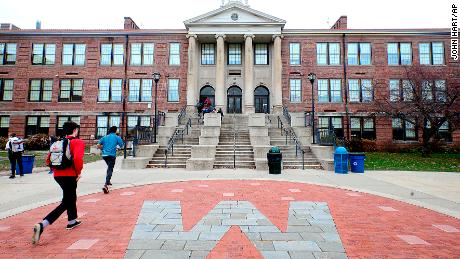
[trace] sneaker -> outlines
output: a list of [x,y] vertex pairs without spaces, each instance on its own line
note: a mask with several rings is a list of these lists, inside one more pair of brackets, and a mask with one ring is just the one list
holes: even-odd
[[25,174],[20,174],[20,177],[23,177],[24,175]]
[[8,178],[10,179],[14,179],[15,177],[16,176],[12,175]]
[[71,224],[68,224],[66,228],[68,230],[70,230],[80,225],[81,225],[82,222],[79,220],[75,220],[75,223]]
[[33,230],[34,232],[32,238],[32,244],[37,244],[39,241],[44,228],[43,227],[42,223],[37,223],[36,225],[35,223]]
[[112,186],[112,183],[110,182],[105,185]]

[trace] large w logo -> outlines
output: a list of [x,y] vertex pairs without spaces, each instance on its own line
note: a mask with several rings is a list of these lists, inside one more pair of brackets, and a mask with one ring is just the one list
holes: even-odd
[[[229,245],[235,247],[243,245],[250,246],[246,253],[250,253],[252,258],[309,258],[314,256],[324,258],[334,257],[341,258],[347,258],[328,208],[327,203],[311,202],[290,202],[287,232],[282,232],[249,202],[245,201],[222,201],[217,205],[189,231],[183,231],[182,214],[180,203],[176,201],[146,201],[144,203],[131,239],[125,258],[153,258],[157,259],[172,258],[201,258],[212,257],[219,254],[220,246]],[[241,258],[248,257],[243,255],[244,251],[233,251],[228,258],[237,257]],[[243,234],[234,226],[239,226]],[[233,235],[233,239],[228,235]]]

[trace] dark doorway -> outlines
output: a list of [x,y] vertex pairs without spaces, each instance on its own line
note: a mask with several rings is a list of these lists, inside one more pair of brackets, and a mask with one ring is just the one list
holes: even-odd
[[227,92],[227,113],[242,113],[242,91],[239,87],[234,85],[229,88]]
[[264,113],[269,114],[270,112],[269,94],[269,90],[264,86],[260,86],[255,89],[254,94],[255,113]]
[[[201,104],[205,104],[204,103],[207,98],[211,101],[211,106],[215,107],[215,91],[213,87],[209,85],[205,85],[205,86],[201,88],[200,93],[200,97],[199,101]],[[199,112],[201,112],[201,109],[199,109]],[[202,105],[201,108],[203,107]]]

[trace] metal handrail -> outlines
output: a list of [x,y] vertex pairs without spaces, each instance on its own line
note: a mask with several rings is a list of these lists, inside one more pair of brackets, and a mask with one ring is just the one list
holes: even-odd
[[178,125],[180,125],[181,120],[186,114],[186,110],[187,106],[184,106],[180,111],[178,117]]
[[236,169],[236,122],[235,113],[235,109],[233,109],[233,169]]
[[189,118],[184,128],[176,128],[172,136],[168,141],[168,142],[167,146],[165,150],[165,168],[167,167],[168,161],[168,154],[170,150],[171,152],[171,156],[174,156],[174,146],[176,142],[179,137],[180,136],[182,144],[184,143],[184,131],[187,136],[189,133],[189,127],[192,128],[192,122],[191,118]]
[[291,116],[287,107],[285,106],[282,107],[283,113],[283,114],[286,120],[289,124],[289,125],[293,125],[291,123]]
[[294,142],[296,150],[296,158],[298,157],[299,151],[302,155],[302,170],[306,169],[305,168],[305,159],[304,157],[306,152],[303,150],[302,146],[295,133],[293,129],[290,126],[289,128],[285,127],[280,117],[278,115],[278,128],[282,129],[281,130],[281,135],[283,135],[283,131],[285,133],[286,145],[288,145],[288,138]]
[[312,118],[311,114],[313,114],[309,111],[305,111],[304,114],[304,125],[305,127],[312,126]]

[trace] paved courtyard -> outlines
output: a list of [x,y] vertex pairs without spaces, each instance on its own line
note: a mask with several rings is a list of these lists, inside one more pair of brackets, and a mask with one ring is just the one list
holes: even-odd
[[179,170],[116,170],[113,180],[115,190],[105,196],[100,190],[104,174],[104,163],[96,162],[86,166],[79,188],[78,213],[84,224],[71,231],[65,231],[66,215],[45,230],[38,246],[31,246],[30,241],[33,225],[49,212],[60,198],[60,190],[49,174],[39,173],[12,181],[0,176],[0,258],[460,258],[460,173],[367,172],[363,174],[338,175],[330,172],[307,170],[287,170],[280,176],[249,170],[225,170],[201,172],[190,172]]

